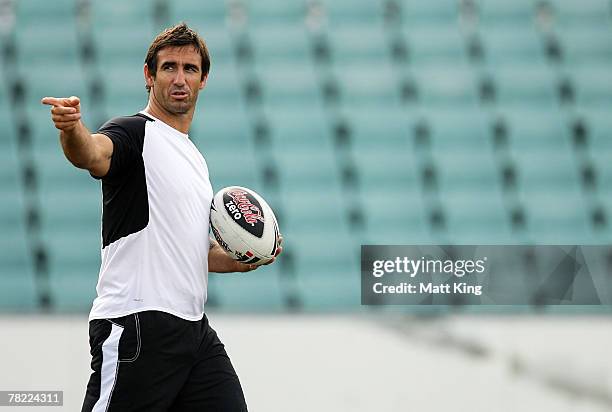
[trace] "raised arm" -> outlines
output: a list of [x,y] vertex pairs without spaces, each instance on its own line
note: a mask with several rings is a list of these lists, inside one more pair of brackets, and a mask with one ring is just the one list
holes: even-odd
[[45,97],[40,101],[44,104],[52,106],[51,111],[51,117],[56,128],[60,130],[60,140],[65,156],[74,166],[90,171],[94,176],[104,177],[110,168],[110,162],[113,151],[113,144],[110,138],[102,134],[91,134],[81,120],[80,99],[75,96],[66,98]]

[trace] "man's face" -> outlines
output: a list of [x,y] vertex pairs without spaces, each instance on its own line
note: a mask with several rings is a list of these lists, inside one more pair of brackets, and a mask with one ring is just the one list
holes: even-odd
[[196,103],[199,91],[203,88],[206,82],[206,77],[202,80],[201,54],[192,45],[176,47],[166,47],[158,51],[157,58],[157,72],[154,78],[145,66],[145,76],[148,84],[151,88],[151,98],[156,100],[163,109],[172,114],[184,114],[192,110]]

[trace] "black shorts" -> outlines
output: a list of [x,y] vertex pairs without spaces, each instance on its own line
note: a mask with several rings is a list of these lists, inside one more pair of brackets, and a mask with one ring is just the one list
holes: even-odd
[[89,324],[90,345],[92,358],[91,366],[93,371],[88,384],[82,411],[210,411],[237,412],[248,411],[239,380],[227,354],[215,331],[211,328],[205,315],[200,321],[188,321],[164,312],[146,311],[117,318],[92,320]]

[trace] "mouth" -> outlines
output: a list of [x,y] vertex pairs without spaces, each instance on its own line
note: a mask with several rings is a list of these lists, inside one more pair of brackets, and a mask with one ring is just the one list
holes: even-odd
[[174,91],[170,93],[171,97],[172,97],[177,100],[182,100],[186,99],[189,95],[186,91]]

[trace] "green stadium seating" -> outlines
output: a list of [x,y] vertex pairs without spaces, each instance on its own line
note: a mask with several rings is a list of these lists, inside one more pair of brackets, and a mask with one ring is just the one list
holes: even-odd
[[27,25],[37,26],[41,24],[49,24],[50,20],[57,24],[55,28],[61,30],[61,24],[57,23],[67,20],[74,20],[76,16],[78,1],[74,0],[58,0],[50,2],[41,2],[34,0],[21,0],[14,2],[15,12],[17,17],[18,23],[29,24]]
[[218,303],[221,309],[232,311],[244,311],[255,312],[259,311],[274,312],[283,310],[285,293],[283,286],[283,281],[280,277],[276,265],[260,267],[255,272],[227,274],[209,274],[209,299]]
[[576,27],[572,26],[566,27],[559,31],[564,57],[569,64],[582,65],[587,65],[592,62],[597,62],[612,63],[612,21],[606,25],[584,26],[580,26]]
[[267,64],[263,66],[258,66],[256,72],[256,76],[261,85],[265,104],[270,106],[282,108],[283,106],[302,107],[321,106],[321,96],[319,82],[312,64],[306,63],[304,65],[286,64]]
[[243,151],[249,151],[253,150],[253,144],[250,137],[248,119],[244,109],[240,106],[234,107],[226,107],[212,104],[202,106],[195,114],[193,120],[192,127],[189,133],[191,139],[205,156],[210,153],[222,152],[226,154],[228,144]]
[[493,186],[482,191],[463,191],[445,192],[443,196],[443,206],[446,216],[448,236],[450,241],[457,244],[511,244],[512,240],[509,215],[501,193]]
[[[125,33],[131,30],[134,34],[141,28],[145,28],[149,30],[153,29],[153,5],[156,0],[143,0],[138,2],[118,1],[91,1],[91,16],[92,28],[95,30],[99,29],[111,31],[117,31]],[[128,35],[128,37],[124,37],[119,43],[128,43],[127,39],[134,38]],[[117,42],[106,46],[111,47],[114,45],[121,46]],[[187,4],[186,0],[180,2]],[[120,39],[119,36],[114,39]]]
[[531,27],[527,27],[521,30],[517,30],[515,26],[491,26],[481,31],[481,38],[484,44],[484,53],[488,64],[498,67],[509,64],[524,62],[542,64],[544,61],[544,41],[543,36]]
[[456,0],[441,0],[432,2],[428,2],[417,0],[401,0],[402,18],[406,25],[410,26],[414,23],[454,23],[458,19],[459,13],[459,2]]
[[522,204],[526,205],[527,213],[527,230],[531,237],[530,239],[533,244],[583,244],[588,243],[590,229],[587,217],[587,211],[585,203],[578,193],[572,195],[563,191],[554,192],[548,191],[521,193]]
[[409,61],[411,65],[421,65],[442,64],[446,63],[453,64],[465,62],[467,57],[466,50],[466,43],[463,35],[458,26],[451,24],[444,23],[426,24],[421,23],[414,25],[407,25],[402,28],[402,32],[408,46]]
[[534,152],[541,154],[549,150],[554,151],[565,150],[568,154],[570,150],[570,139],[565,129],[566,123],[561,112],[555,109],[549,110],[543,107],[535,113],[530,107],[516,106],[501,106],[499,112],[502,118],[506,119],[510,144],[514,150],[519,153],[525,153]]
[[295,150],[293,151],[280,151],[275,158],[278,169],[280,172],[281,186],[289,197],[295,194],[301,196],[305,192],[318,198],[320,195],[310,192],[331,192],[328,196],[334,196],[340,192],[340,181],[336,161],[331,152],[327,151],[312,151],[307,152]]
[[366,62],[384,61],[388,59],[390,55],[390,45],[385,32],[377,25],[352,24],[350,25],[342,25],[338,27],[330,27],[328,31],[328,36],[332,51],[332,57],[334,62],[343,66],[347,66],[353,63],[360,64]]
[[[169,25],[176,24],[181,21],[185,21],[189,24],[197,22],[196,25],[202,28],[209,25],[216,25],[225,21],[228,15],[229,10],[226,1],[208,1],[204,2],[196,0],[182,0],[179,2],[167,2],[170,8],[170,20]],[[201,35],[206,34],[201,32]]]
[[545,64],[537,64],[530,62],[523,62],[510,65],[510,64],[497,68],[493,74],[494,76],[498,101],[502,104],[512,103],[519,104],[536,104],[541,107],[550,108],[554,106],[557,100],[556,81],[556,75],[552,68]]
[[307,31],[303,26],[285,23],[280,23],[254,26],[249,32],[248,37],[253,47],[256,64],[271,68],[278,64],[283,65],[292,64],[295,68],[308,63],[311,51]]
[[608,0],[583,0],[579,1],[569,0],[549,0],[552,6],[556,17],[557,23],[559,28],[566,28],[570,25],[610,24],[612,11],[612,6]]
[[468,66],[458,62],[453,67],[437,65],[432,64],[420,66],[411,71],[414,80],[417,87],[419,102],[426,106],[475,105],[477,101],[476,77],[474,71]]
[[191,18],[186,20],[187,24],[198,32],[198,33],[204,40],[206,44],[211,62],[211,70],[217,71],[216,70],[224,65],[231,63],[234,53],[234,51],[230,34],[223,24],[210,24]]
[[481,150],[463,151],[452,150],[432,152],[432,156],[439,174],[440,187],[442,196],[444,196],[448,193],[464,192],[469,193],[473,191],[480,193],[488,190],[494,190],[499,186],[500,176],[497,165],[490,151],[485,148]]
[[603,105],[612,103],[612,72],[609,65],[601,64],[591,64],[591,65],[574,68],[571,73],[574,82],[576,86],[577,102],[580,105]]
[[456,107],[451,109],[439,108],[419,111],[420,115],[427,123],[430,129],[431,135],[432,150],[441,152],[456,152],[463,153],[475,151],[489,153],[490,148],[490,140],[488,136],[488,123],[484,112],[476,107]]
[[329,132],[326,116],[320,107],[315,105],[309,106],[278,106],[266,107],[265,113],[268,120],[272,138],[272,149],[282,157],[284,152],[291,152],[298,155],[307,156],[315,152],[325,151],[327,155],[333,151],[332,144],[332,139]]
[[229,108],[239,106],[242,99],[241,92],[242,80],[237,71],[236,67],[231,63],[221,63],[211,67],[206,86],[200,93],[199,98],[199,102],[205,106],[221,106]]
[[[558,192],[562,193],[567,192],[568,196],[574,196],[579,197],[579,183],[578,179],[579,175],[576,162],[571,152],[565,150],[561,147],[557,149],[553,148],[548,148],[540,151],[522,152],[517,152],[512,156],[517,165],[518,173],[518,185],[527,193],[532,193],[536,195],[547,192],[555,193]],[[545,156],[546,162],[540,160]]]
[[322,3],[327,14],[330,26],[334,26],[346,24],[363,23],[379,23],[382,21],[383,11],[382,2],[378,0],[323,0]]
[[336,65],[334,72],[335,78],[339,85],[343,103],[349,106],[359,106],[379,104],[382,105],[398,105],[400,101],[400,93],[398,89],[399,83],[397,78],[398,74],[394,67],[389,63],[380,62],[374,70],[370,61],[365,61],[359,64],[352,64],[344,66]]
[[292,1],[272,0],[245,0],[244,3],[246,7],[249,20],[252,24],[259,24],[264,25],[273,24],[278,22],[289,23],[297,26],[302,25],[306,16],[307,6],[307,1],[301,0]]
[[[612,115],[612,3],[608,0],[477,0],[473,3],[456,0],[318,0],[146,1],[137,2],[57,0],[44,2],[21,0],[10,5],[16,14],[15,26],[3,28],[1,65],[7,81],[0,84],[0,197],[0,311],[36,311],[46,281],[44,271],[35,274],[33,249],[40,238],[49,256],[49,283],[54,310],[61,312],[88,311],[94,297],[100,261],[101,184],[66,161],[47,107],[39,103],[43,95],[80,96],[85,124],[94,132],[102,120],[139,111],[147,104],[143,67],[147,48],[162,27],[185,21],[206,39],[213,65],[188,135],[205,157],[214,189],[237,184],[257,190],[277,212],[291,264],[269,266],[247,274],[211,275],[209,297],[221,310],[276,312],[301,306],[305,311],[359,309],[359,244],[417,244],[440,243],[475,244],[609,244],[612,239]],[[509,274],[525,270],[520,263],[494,279],[517,284],[526,280]],[[93,59],[85,61],[81,53],[90,35],[93,41]],[[37,184],[30,187],[23,175],[32,162]],[[40,216],[40,226],[26,226],[32,206]],[[29,122],[30,134],[17,135],[19,128],[22,118]],[[554,60],[550,40],[558,41],[560,58]],[[25,92],[23,101],[14,83],[17,79]],[[329,59],[325,59],[319,46],[329,46]],[[524,226],[517,218],[517,209],[525,214]],[[103,94],[91,87],[100,79]],[[546,6],[551,7],[553,20],[547,21]],[[11,61],[11,46],[13,40],[17,51]]]
[[231,186],[235,186],[252,187],[256,185],[259,178],[259,170],[255,161],[252,151],[246,150],[242,150],[233,152],[225,151],[227,152],[218,151],[211,153],[207,153],[205,149],[202,151],[208,167],[211,183],[215,192],[224,187]]
[[[74,65],[78,64],[78,33],[73,16],[65,16],[59,21],[41,23],[30,23],[17,26],[15,33],[15,39],[18,50],[17,54],[19,66],[21,70],[27,73],[33,69],[48,68],[57,65]],[[57,41],[58,37],[62,39],[62,42]]]
[[529,25],[532,21],[535,15],[535,2],[532,0],[516,0],[512,1],[498,0],[477,0],[477,4],[480,17],[484,25],[505,25],[522,26]]
[[367,106],[354,108],[350,107],[343,111],[343,118],[348,121],[350,132],[350,146],[355,154],[383,154],[401,152],[407,155],[413,150],[412,141],[412,128],[414,120],[412,115],[408,115],[402,107],[389,107],[383,108],[376,105]]
[[579,117],[581,117],[585,119],[588,132],[588,143],[591,147],[593,153],[612,153],[612,117],[606,107],[594,106],[583,106],[578,108]]

